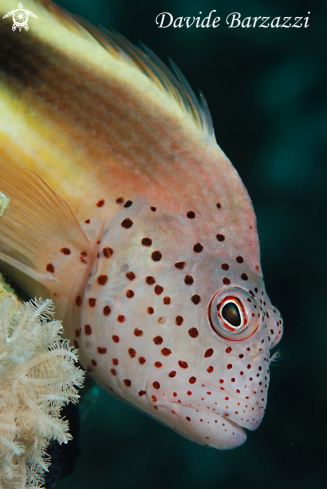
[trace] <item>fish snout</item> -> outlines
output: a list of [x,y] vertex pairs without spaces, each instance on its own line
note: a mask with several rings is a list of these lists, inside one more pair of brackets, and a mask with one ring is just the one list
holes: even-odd
[[282,337],[283,333],[283,320],[281,315],[279,311],[275,306],[271,306],[270,310],[266,314],[266,319],[267,325],[269,332],[269,338],[268,336],[269,344],[269,349],[274,348],[280,341]]

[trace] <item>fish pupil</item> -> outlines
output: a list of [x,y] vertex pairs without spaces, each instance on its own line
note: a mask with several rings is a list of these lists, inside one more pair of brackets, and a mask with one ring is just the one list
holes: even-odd
[[241,325],[241,318],[239,310],[236,304],[232,302],[229,302],[223,306],[221,313],[222,317],[230,324],[235,327],[237,327]]

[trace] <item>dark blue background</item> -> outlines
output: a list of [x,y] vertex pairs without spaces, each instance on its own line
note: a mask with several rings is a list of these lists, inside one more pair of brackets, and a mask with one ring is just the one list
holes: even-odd
[[[284,316],[285,334],[280,346],[281,357],[272,368],[272,376],[266,415],[259,431],[250,433],[244,446],[229,453],[201,447],[182,438],[150,418],[115,400],[98,388],[92,389],[79,408],[82,414],[81,443],[82,452],[73,474],[58,483],[58,489],[151,488],[262,489],[323,489],[327,488],[326,457],[327,374],[326,289],[326,192],[327,171],[326,144],[327,123],[326,70],[327,38],[326,33],[327,1],[259,0],[255,1],[145,0],[61,0],[59,4],[96,24],[115,29],[135,43],[142,41],[166,62],[168,55],[180,68],[194,89],[201,88],[208,102],[213,119],[217,141],[235,165],[251,195],[257,215],[263,266],[268,294]],[[309,28],[294,29],[228,29],[224,21],[226,15],[235,10],[245,16],[306,16],[310,10]],[[167,11],[176,16],[207,15],[214,8],[224,20],[218,29],[158,29],[154,20],[160,12]]]

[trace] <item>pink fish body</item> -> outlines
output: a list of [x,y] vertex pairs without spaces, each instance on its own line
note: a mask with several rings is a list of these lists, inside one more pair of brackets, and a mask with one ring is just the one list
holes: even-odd
[[[42,88],[30,78],[28,97],[35,97],[34,121],[40,116],[53,120],[58,116],[58,138],[63,144],[68,137],[75,153],[56,163],[59,173],[67,175],[60,181],[51,174],[54,167],[49,150],[48,163],[44,168],[36,150],[34,159],[28,160],[27,166],[41,175],[55,193],[36,175],[20,168],[22,161],[7,152],[1,138],[0,190],[9,200],[9,206],[0,218],[0,258],[20,272],[15,278],[32,294],[39,293],[53,298],[67,335],[79,350],[82,365],[103,388],[149,414],[197,443],[222,449],[236,448],[246,440],[245,428],[253,431],[259,426],[265,411],[269,378],[269,353],[282,337],[282,321],[279,313],[271,304],[265,290],[261,269],[255,216],[250,199],[236,171],[216,143],[207,113],[198,107],[197,117],[178,108],[169,95],[154,87],[150,105],[146,89],[130,88],[132,78],[118,70],[113,76],[100,74],[109,91],[104,91],[104,101],[114,113],[130,107],[122,123],[117,116],[93,138],[96,149],[90,159],[90,138],[85,140],[77,121],[68,135],[63,129],[68,120],[75,120],[74,104],[66,108],[62,119],[55,102],[47,96],[47,76]],[[94,81],[84,76],[80,81],[86,99]],[[64,63],[61,89],[70,90]],[[188,89],[181,79],[174,82],[182,94]],[[33,9],[39,17],[47,10],[35,3]],[[7,91],[0,91],[0,103],[7,103]],[[77,149],[84,155],[80,163],[74,160]],[[92,124],[96,115],[91,112],[84,124]],[[9,70],[3,79],[5,86],[12,75]],[[144,87],[154,82],[144,75]],[[53,30],[63,28],[55,18]],[[120,62],[126,71],[126,52]],[[113,85],[118,98],[109,96]],[[51,147],[47,134],[39,132]],[[16,131],[16,121],[9,131]],[[56,193],[69,202],[70,208]]]

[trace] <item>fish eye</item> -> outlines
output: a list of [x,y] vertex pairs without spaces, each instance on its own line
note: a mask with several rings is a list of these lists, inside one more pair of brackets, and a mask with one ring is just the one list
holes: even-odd
[[212,328],[218,335],[232,341],[238,341],[246,339],[256,331],[260,323],[260,310],[254,298],[244,289],[233,287],[235,288],[225,289],[215,294],[211,301],[209,308],[209,321]]
[[221,309],[221,315],[224,320],[230,327],[235,328],[240,327],[242,320],[239,308],[236,303],[232,301],[227,301],[229,302],[225,303]]

